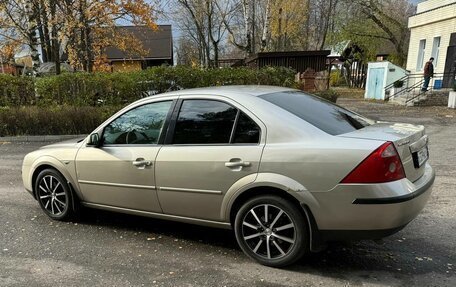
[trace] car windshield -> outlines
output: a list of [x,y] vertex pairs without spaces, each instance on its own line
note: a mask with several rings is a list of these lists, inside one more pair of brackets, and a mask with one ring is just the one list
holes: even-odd
[[272,103],[297,116],[325,132],[332,135],[338,135],[358,130],[375,123],[375,121],[366,118],[360,115],[332,103],[319,97],[296,91],[286,92],[273,93],[260,96],[260,98]]

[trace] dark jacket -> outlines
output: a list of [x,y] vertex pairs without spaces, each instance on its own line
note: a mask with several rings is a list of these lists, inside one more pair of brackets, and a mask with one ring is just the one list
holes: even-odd
[[428,61],[425,66],[424,69],[424,77],[433,77],[434,75],[434,67],[432,62]]

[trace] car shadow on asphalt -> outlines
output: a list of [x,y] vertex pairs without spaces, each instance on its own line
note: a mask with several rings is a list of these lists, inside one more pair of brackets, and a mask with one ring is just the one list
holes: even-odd
[[[356,274],[362,282],[377,282],[379,276],[389,275],[395,278],[405,278],[419,274],[436,273],[446,276],[451,275],[456,275],[454,268],[450,261],[456,257],[454,251],[448,251],[445,247],[428,240],[405,238],[403,231],[379,241],[339,242],[329,243],[326,249],[317,253],[310,253],[293,265],[284,269],[294,272],[315,274],[342,279]],[[234,234],[231,230],[226,230],[164,220],[150,218],[91,209],[84,209],[84,215],[78,220],[81,224],[105,227],[132,233],[139,232],[193,242],[203,246],[200,250],[204,250],[208,247],[213,248],[221,248],[236,256],[244,256],[237,244]],[[250,260],[245,255],[246,261]],[[426,254],[432,254],[433,258]]]
[[126,231],[147,233],[175,238],[180,238],[184,240],[202,243],[213,246],[217,246],[232,249],[238,249],[237,243],[233,232],[230,230],[206,227],[197,225],[158,219],[118,213],[101,210],[91,209],[84,209],[82,214],[78,221],[83,224],[101,226]]

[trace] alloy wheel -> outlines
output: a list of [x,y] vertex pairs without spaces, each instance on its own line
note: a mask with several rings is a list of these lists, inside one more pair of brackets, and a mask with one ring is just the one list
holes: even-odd
[[250,250],[258,256],[267,259],[280,259],[290,253],[294,246],[296,241],[296,228],[295,224],[289,215],[282,209],[277,206],[270,204],[260,204],[262,205],[257,205],[250,209],[245,215],[242,222],[242,233],[243,239]]
[[38,198],[41,202],[42,206],[50,215],[57,216],[63,215],[68,207],[68,196],[62,183],[54,176],[50,175],[46,175],[39,180],[38,189]]

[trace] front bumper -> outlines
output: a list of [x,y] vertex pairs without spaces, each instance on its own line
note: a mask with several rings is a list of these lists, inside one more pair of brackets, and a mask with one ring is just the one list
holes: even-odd
[[30,173],[30,169],[31,169],[29,165],[24,165],[23,163],[21,173],[23,183],[25,190],[31,194],[33,196],[34,196],[33,192],[33,188],[31,185]]
[[406,179],[388,183],[376,184],[342,184],[330,191],[313,193],[320,206],[313,214],[317,225],[324,239],[333,239],[380,238],[394,233],[400,230],[416,217],[424,207],[430,196],[435,178],[435,173],[430,165],[426,163],[424,175],[413,183]]

